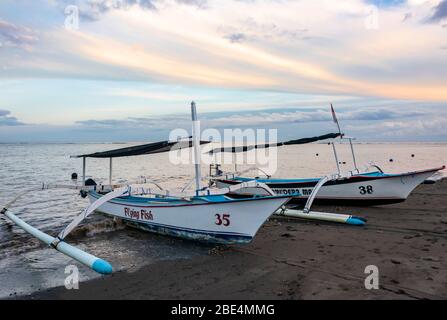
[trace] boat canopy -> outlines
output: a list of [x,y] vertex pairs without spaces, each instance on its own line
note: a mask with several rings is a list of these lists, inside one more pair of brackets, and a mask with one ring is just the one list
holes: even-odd
[[[185,148],[190,148],[193,144],[192,140],[182,140],[178,141],[164,141],[134,146],[116,149],[102,152],[99,152],[88,154],[72,156],[75,158],[113,158],[122,157],[143,155],[159,153],[168,152],[172,150],[177,150]],[[200,144],[205,144],[210,143],[210,141],[201,141]]]
[[271,144],[263,144],[246,146],[232,147],[225,147],[212,149],[209,153],[212,154],[222,152],[234,153],[245,152],[250,151],[254,149],[261,149],[265,148],[282,146],[287,145],[292,145],[305,144],[322,140],[329,139],[338,138],[341,134],[339,133],[330,133],[324,135],[299,139],[282,142],[275,143]]

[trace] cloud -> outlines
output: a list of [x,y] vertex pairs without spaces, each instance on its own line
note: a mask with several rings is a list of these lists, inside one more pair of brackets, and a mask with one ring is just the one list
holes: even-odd
[[84,120],[76,121],[75,125],[79,125],[85,128],[120,128],[120,130],[128,128],[134,129],[141,128],[149,128],[153,129],[168,128],[174,128],[182,124],[187,125],[189,124],[189,117],[181,115],[166,115],[162,117],[129,117],[126,119],[116,120],[118,119],[88,120]]
[[229,34],[224,36],[224,38],[228,39],[231,43],[238,43],[242,42],[247,39],[247,36],[245,34],[241,33],[235,33],[233,34]]
[[[178,128],[186,129],[190,133],[191,125],[190,115],[186,112],[179,114],[132,117],[121,119],[105,118],[78,121],[72,125],[60,126],[42,125],[24,126],[0,126],[0,142],[27,142],[31,141],[44,142],[49,141],[72,142],[152,141],[166,139],[172,130]],[[395,106],[379,107],[372,113],[368,106],[357,107],[354,111],[352,108],[335,106],[343,130],[348,134],[366,141],[377,141],[382,140],[395,141],[399,140],[414,141],[418,140],[422,141],[445,140],[447,137],[445,129],[447,125],[447,117],[441,112],[445,106],[439,104],[429,105],[404,104],[400,110],[396,110]],[[327,133],[336,130],[331,114],[327,108],[283,108],[279,109],[245,110],[212,112],[201,112],[199,116],[202,130],[209,128],[217,129],[222,134],[226,128],[233,129],[261,128],[278,130],[278,139],[289,139]],[[6,110],[0,110],[0,119],[7,117],[11,114]]]
[[409,12],[405,13],[405,14],[402,19],[402,23],[408,21],[406,20],[410,20],[414,16],[412,12]]
[[[200,1],[155,0],[146,2],[132,1],[128,10],[111,7],[111,1],[96,1],[96,9],[89,14],[95,22],[82,24],[77,32],[69,32],[60,27],[42,31],[40,45],[35,55],[16,58],[13,51],[0,56],[0,64],[9,70],[0,76],[11,77],[69,78],[148,81],[206,88],[277,91],[316,94],[331,94],[381,98],[447,101],[447,83],[443,72],[447,63],[447,56],[438,50],[443,44],[444,30],[437,26],[419,23],[422,16],[427,17],[436,0],[410,0],[404,3],[400,1],[380,1],[380,29],[373,33],[365,27],[367,3],[362,0],[334,2],[324,0],[306,1],[265,0],[261,1],[232,1],[228,0]],[[402,24],[402,17],[410,11],[415,16]],[[73,2],[87,5],[88,1],[66,0],[58,3],[69,4]],[[196,9],[205,6],[206,10]]]
[[[155,11],[142,11],[135,7],[127,11],[117,11],[100,22],[92,32],[82,29],[82,34],[72,39],[70,52],[77,57],[121,73],[127,69],[129,74],[138,73],[141,77],[184,84],[252,89],[283,90],[296,92],[352,94],[407,99],[447,100],[446,80],[435,73],[431,73],[429,81],[419,82],[416,73],[407,68],[403,69],[399,64],[408,61],[408,65],[419,59],[424,60],[434,54],[426,47],[439,40],[423,30],[413,30],[413,24],[401,24],[402,12],[391,12],[387,25],[384,16],[381,23],[389,30],[386,38],[373,34],[364,34],[364,17],[346,18],[340,23],[340,12],[357,12],[362,15],[364,7],[354,1],[350,7],[344,11],[336,6],[322,9],[320,0],[311,5],[306,2],[284,2],[280,7],[276,1],[256,2],[256,7],[249,3],[230,1],[216,1],[208,10],[197,10],[189,6],[161,7]],[[349,66],[360,65],[385,72],[373,77],[367,72],[363,74],[350,72]],[[303,19],[298,25],[295,13],[307,11],[317,14],[314,18]],[[112,24],[126,28],[113,33],[103,32]],[[120,37],[117,32],[124,36],[131,33],[135,39],[142,39],[136,47],[134,41]],[[327,21],[324,25],[339,26],[335,29],[327,30],[322,27],[321,21]],[[413,39],[424,36],[424,45]],[[430,60],[442,65],[438,56]],[[343,36],[334,41],[337,34]],[[401,52],[408,53],[402,58]],[[401,77],[402,72],[409,73]]]
[[12,23],[0,19],[0,47],[16,47],[24,49],[30,49],[34,43],[35,43],[39,40],[35,31],[23,26],[16,25]]
[[[331,113],[328,109],[316,108],[291,108],[282,110],[266,109],[234,112],[205,112],[200,114],[200,118],[203,126],[215,128],[236,127],[256,127],[268,125],[299,123],[309,123],[322,122],[331,123],[332,119]],[[102,128],[100,127],[143,128],[147,127],[156,128],[175,128],[180,126],[189,127],[190,123],[189,115],[177,115],[168,115],[148,117],[130,117],[126,119],[120,120],[107,119],[103,120],[89,120],[77,121],[76,124],[87,127]],[[381,108],[369,111],[367,107],[359,110],[341,110],[337,113],[338,117],[341,121],[380,121],[394,119],[414,118],[426,115],[426,112],[419,111],[415,110],[411,111],[394,111],[390,108]]]
[[[325,122],[330,123],[332,120],[331,112],[327,109],[315,108],[305,110],[301,109],[296,110],[292,109],[279,111],[264,110],[260,110],[248,112],[244,114],[238,114],[223,118],[218,119],[211,113],[204,115],[205,121],[211,126],[224,127],[229,125],[234,126],[256,126],[270,124],[305,123]],[[391,119],[401,119],[418,117],[427,114],[420,111],[394,111],[390,108],[383,108],[369,111],[367,107],[362,109],[353,111],[351,110],[339,110],[337,114],[340,121],[381,121]]]
[[427,20],[430,22],[439,22],[447,18],[447,0],[443,0],[434,8],[434,12],[433,15]]
[[393,119],[412,118],[422,116],[427,113],[423,111],[395,111],[394,108],[381,108],[373,110],[366,109],[358,111],[352,111],[346,112],[341,114],[340,118],[347,120],[366,120],[371,121],[369,120],[380,121],[389,119]]
[[177,3],[182,4],[190,5],[195,6],[202,9],[206,8],[208,1],[209,0],[175,0]]
[[218,27],[218,32],[223,34],[223,38],[230,40],[231,43],[241,42],[248,40],[256,41],[257,40],[265,40],[279,42],[286,40],[309,40],[317,37],[310,36],[307,28],[296,28],[296,26],[281,26],[273,22],[261,22],[252,17],[248,17],[235,22],[235,25],[231,25],[225,24]]
[[155,10],[156,8],[153,0],[64,0],[60,1],[55,1],[54,4],[59,7],[61,11],[64,11],[67,6],[76,6],[79,11],[79,17],[87,21],[96,21],[102,18],[104,14],[105,14],[112,10],[127,10],[136,5],[143,9]]
[[426,118],[409,121],[400,121],[402,120],[380,122],[364,125],[350,124],[346,126],[346,130],[362,132],[364,134],[374,134],[375,138],[382,137],[388,140],[392,140],[396,138],[405,138],[407,141],[418,140],[418,137],[425,136],[431,139],[434,137],[442,137],[445,141],[446,134],[445,129],[447,125],[447,118],[443,117],[430,117]]
[[[164,0],[63,0],[54,2],[63,12],[67,6],[72,5],[78,7],[80,18],[89,21],[96,21],[101,19],[106,14],[114,10],[128,10],[136,6],[144,10],[157,10],[157,5],[168,2]],[[200,8],[205,8],[206,6],[207,0],[174,0],[175,3],[193,6]]]
[[10,116],[10,111],[0,109],[0,126],[16,126],[23,125],[25,124],[17,120],[17,118]]

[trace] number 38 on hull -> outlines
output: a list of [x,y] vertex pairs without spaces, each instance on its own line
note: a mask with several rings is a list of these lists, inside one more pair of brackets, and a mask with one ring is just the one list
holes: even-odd
[[[323,185],[316,196],[314,203],[323,204],[366,205],[382,205],[403,202],[416,187],[436,172],[445,168],[445,167],[431,169],[398,174],[387,174],[379,171],[363,173],[345,177],[338,178],[327,182]],[[276,194],[292,196],[293,198],[291,202],[298,203],[305,203],[320,179],[270,179],[254,179],[258,182],[264,183],[273,190]],[[214,180],[219,188],[227,187],[231,185],[253,180],[253,178],[236,177],[229,179],[220,179]],[[264,194],[263,190],[254,188],[238,189],[238,195],[233,195],[236,197],[242,194]]]
[[[96,211],[104,214],[122,219],[127,225],[148,231],[171,236],[222,244],[241,244],[250,242],[254,237],[259,229],[269,216],[289,200],[289,196],[269,196],[257,198],[253,202],[253,197],[245,199],[232,199],[224,195],[195,196],[189,199],[148,197],[142,196],[125,196],[116,198],[101,205]],[[92,191],[88,193],[90,202],[94,202],[100,198],[102,194]]]

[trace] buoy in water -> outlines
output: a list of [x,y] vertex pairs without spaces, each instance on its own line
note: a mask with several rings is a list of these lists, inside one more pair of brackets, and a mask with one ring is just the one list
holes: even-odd
[[391,162],[395,161],[391,158],[390,160],[389,158],[389,162]]
[[416,156],[413,154],[411,154],[411,157],[414,158]]

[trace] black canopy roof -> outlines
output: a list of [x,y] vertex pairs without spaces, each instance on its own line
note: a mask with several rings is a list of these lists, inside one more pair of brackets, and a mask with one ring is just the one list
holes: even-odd
[[[107,151],[81,155],[74,156],[74,157],[81,158],[85,157],[94,158],[111,158],[133,156],[152,154],[166,152],[173,150],[177,150],[185,148],[190,148],[193,144],[191,140],[184,140],[175,142],[166,141],[156,142],[147,144],[128,147],[111,150]],[[210,143],[210,141],[201,141],[200,144],[205,144]]]
[[272,147],[276,147],[286,145],[292,145],[305,144],[322,140],[335,138],[341,135],[340,133],[330,133],[323,135],[314,137],[304,138],[282,142],[271,144],[265,144],[245,146],[235,147],[226,147],[212,149],[209,153],[213,154],[214,153],[224,152],[233,153],[246,152],[255,149],[259,149]]

